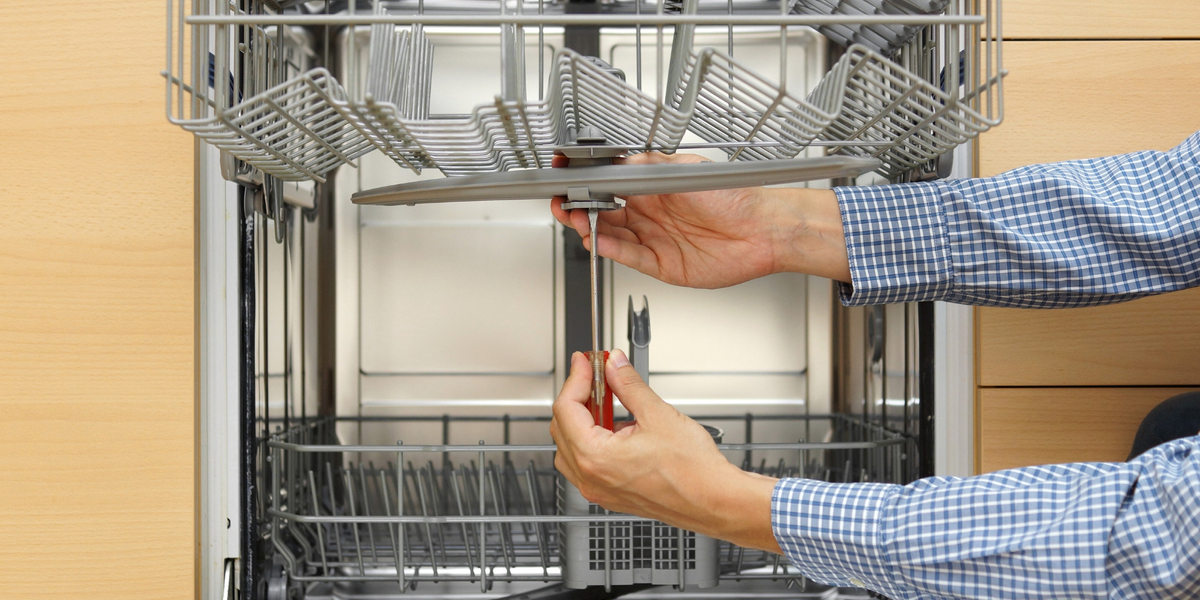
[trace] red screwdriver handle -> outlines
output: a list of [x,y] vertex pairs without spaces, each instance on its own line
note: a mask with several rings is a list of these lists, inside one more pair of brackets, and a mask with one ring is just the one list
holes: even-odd
[[[611,389],[603,378],[603,370],[602,373],[602,398],[597,402],[594,391],[590,396],[586,406],[592,415],[594,423],[611,431],[614,429],[613,412],[613,395]],[[589,350],[586,354],[590,364],[595,368],[597,364],[601,370],[605,368],[609,355],[609,351],[601,351],[603,360],[598,362],[594,359],[597,355]]]

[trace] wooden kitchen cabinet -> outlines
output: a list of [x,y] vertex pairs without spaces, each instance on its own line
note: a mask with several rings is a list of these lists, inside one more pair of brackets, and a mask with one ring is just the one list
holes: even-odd
[[1016,41],[1004,43],[1004,62],[1010,74],[1004,81],[1004,123],[979,138],[979,176],[990,176],[1030,164],[1113,155],[1143,150],[1169,150],[1200,129],[1200,112],[1197,107],[1200,96],[1200,41]]
[[1200,385],[1200,287],[1189,290],[1151,297],[1123,304],[1062,310],[1004,309],[978,309],[979,355],[979,386],[1081,386]]
[[[976,309],[977,467],[980,471],[1054,462],[1124,460],[1141,418],[1159,402],[1189,386],[1200,386],[1200,290],[1188,290],[1110,306],[1060,310]],[[1141,150],[1169,150],[1200,128],[1200,113],[1194,109],[1200,93],[1200,40],[1153,41],[1139,40],[1075,41],[1037,41],[1006,42],[1005,123],[979,138],[978,173],[987,177],[1022,165],[1119,154]],[[1126,37],[1113,33],[1100,35],[1102,22],[1118,20],[1117,15],[1148,10],[1144,4],[1063,2],[1051,3],[1005,2],[1006,34],[1025,31],[1027,37],[1052,37],[1050,30],[1021,29],[1026,21],[1048,29],[1054,21],[1049,16],[1072,6],[1076,29],[1058,28],[1056,36]],[[1170,37],[1184,30],[1132,19],[1130,23],[1159,33],[1144,37]],[[1193,3],[1156,2],[1184,15],[1200,9]],[[1193,16],[1189,28],[1200,24]]]
[[[993,175],[1021,165],[1123,153],[1143,149],[1168,150],[1200,128],[1200,112],[1194,109],[1200,90],[1200,41],[1112,41],[1104,42],[1010,42],[1005,47],[1006,67],[1013,71],[1006,83],[1006,122],[980,138],[980,175]],[[1107,307],[1051,311],[989,308],[978,309],[979,386],[1174,385],[1200,384],[1200,290],[1196,289]]]
[[1191,389],[1163,387],[1128,388],[1101,387],[1097,388],[983,388],[979,390],[978,471],[982,473],[1029,465],[1095,461],[1108,462],[1125,460],[1130,450],[1138,427],[1143,417],[1159,402]]
[[1003,24],[1005,39],[1129,39],[1200,38],[1200,4],[1194,0],[1142,0],[1135,2],[1124,0],[1005,0],[1003,4]]
[[165,14],[164,2],[87,2],[58,6],[0,2],[0,204],[0,487],[0,598],[182,599],[195,597],[195,367],[193,139],[164,119],[162,70]]

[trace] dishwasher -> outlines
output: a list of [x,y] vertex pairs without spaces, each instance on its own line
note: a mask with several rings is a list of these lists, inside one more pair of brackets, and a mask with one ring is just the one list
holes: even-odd
[[[575,350],[623,348],[660,396],[707,427],[730,462],[769,476],[902,483],[947,471],[942,458],[967,453],[969,412],[946,408],[947,382],[969,377],[969,317],[955,321],[938,302],[843,308],[834,281],[783,273],[715,291],[673,287],[605,259],[594,266],[577,233],[552,219],[547,200],[559,194],[583,208],[617,208],[636,185],[667,192],[762,183],[823,188],[970,176],[973,139],[1003,119],[1001,0],[168,0],[165,76],[167,119],[195,135],[198,250],[198,589],[201,597],[253,600],[427,598],[874,598],[866,590],[830,588],[805,578],[786,559],[590,504],[554,470],[549,410]],[[713,160],[704,173],[662,167],[652,181],[624,182],[620,165],[550,169],[557,154],[590,164],[641,151],[695,153]],[[618,402],[609,418],[626,418]]]

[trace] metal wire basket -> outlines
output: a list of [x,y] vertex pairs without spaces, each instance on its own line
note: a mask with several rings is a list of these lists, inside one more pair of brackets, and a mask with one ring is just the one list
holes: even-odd
[[[794,12],[801,14],[830,15],[931,15],[943,13],[950,4],[950,0],[792,0]],[[818,30],[832,41],[845,47],[857,44],[886,55],[892,54],[901,48],[923,29],[918,25],[836,23],[819,26]]]
[[286,181],[324,180],[323,175],[331,169],[349,162],[373,149],[370,143],[333,108],[332,104],[344,98],[346,93],[325,69],[314,69],[286,81],[229,108],[216,111],[211,118],[182,122],[181,126],[220,149],[264,172]]
[[[310,58],[302,51],[308,40],[304,33],[288,28],[251,25],[194,32],[183,26],[186,5],[168,2],[168,62],[166,71],[168,119],[232,156],[265,173],[285,181],[323,181],[325,173],[374,149],[370,142],[330,104],[347,98],[344,88],[325,68],[309,69]],[[239,60],[230,60],[230,46],[235,44],[241,50]],[[206,2],[197,2],[194,10],[206,10]],[[178,18],[178,28],[169,27]]]
[[996,124],[965,103],[957,102],[949,93],[864,46],[852,45],[808,98],[812,103],[838,115],[822,134],[823,139],[843,142],[831,152],[878,158],[884,163],[883,175],[896,177],[945,153]]
[[606,133],[613,143],[635,147],[676,148],[687,127],[687,118],[671,108],[660,109],[653,99],[627,83],[604,64],[569,50],[560,50],[553,59],[551,96],[543,101],[506,100],[498,95],[492,104],[477,107],[468,118],[423,120],[402,118],[394,104],[369,99],[363,102],[338,102],[337,107],[351,121],[365,130],[366,135],[386,154],[404,166],[419,172],[419,166],[434,166],[449,176],[525,168],[549,168],[554,145],[565,140],[569,132],[583,126],[596,126]]
[[[548,167],[554,146],[569,142],[574,132],[585,125],[599,129],[609,142],[640,150],[676,151],[688,130],[738,161],[792,158],[809,145],[829,146],[836,152],[881,158],[884,176],[900,178],[1002,120],[1002,62],[998,0],[994,4],[960,0],[782,0],[775,15],[736,2],[726,14],[716,14],[698,0],[631,2],[634,11],[599,16],[558,14],[554,5],[498,2],[496,13],[435,12],[435,0],[418,3],[416,14],[388,12],[376,5],[372,12],[329,15],[292,13],[251,0],[241,2],[252,9],[234,10],[226,2],[195,2],[186,17],[187,2],[168,1],[167,106],[170,119],[247,163],[283,180],[321,179],[326,172],[375,148],[413,172],[435,167],[450,176],[493,171]],[[849,49],[820,85],[805,97],[734,60],[730,53],[712,48],[693,49],[692,36],[698,23],[727,25],[732,49],[734,25],[778,25],[780,30],[781,63],[785,63],[788,26],[812,25]],[[433,50],[424,34],[425,25],[499,26],[502,40],[502,91],[464,118],[430,114],[428,102]],[[535,100],[525,98],[525,27],[538,27],[538,57],[546,51],[542,30],[550,26],[590,24],[637,28],[640,74],[642,29],[652,29],[660,89],[648,91],[605,64],[562,48],[553,56],[550,73],[538,85],[550,93]],[[351,81],[345,89],[324,70],[310,70],[298,26],[370,26],[370,65],[364,82]],[[663,72],[667,27],[671,28],[669,66]]]
[[[334,419],[322,417],[275,432],[263,445],[264,487],[263,512],[270,525],[265,535],[283,561],[284,572],[293,583],[340,585],[349,596],[358,585],[391,582],[391,596],[429,585],[474,583],[487,592],[495,582],[566,582],[572,587],[642,583],[703,587],[722,581],[770,580],[789,587],[818,590],[777,555],[738,547],[649,520],[590,507],[552,468],[554,446],[530,445],[338,445]],[[811,416],[756,416],[795,423],[800,430],[819,424],[828,425],[832,441],[783,444],[721,444],[726,453],[743,453],[742,468],[777,477],[806,477],[837,481],[903,481],[916,452],[913,440],[878,423],[841,415]],[[546,417],[399,417],[394,421],[472,421],[547,421]]]

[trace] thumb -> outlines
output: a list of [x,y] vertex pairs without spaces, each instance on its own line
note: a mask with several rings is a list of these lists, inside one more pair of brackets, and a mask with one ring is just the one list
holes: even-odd
[[592,374],[590,365],[582,353],[576,351],[571,358],[571,370],[558,397],[553,404],[553,415],[558,427],[568,438],[575,439],[591,431],[594,425],[593,419],[585,405],[591,393],[591,384]]
[[626,355],[620,350],[613,350],[606,365],[606,380],[608,385],[624,407],[634,415],[635,419],[642,420],[647,414],[666,404],[643,380],[630,363]]

